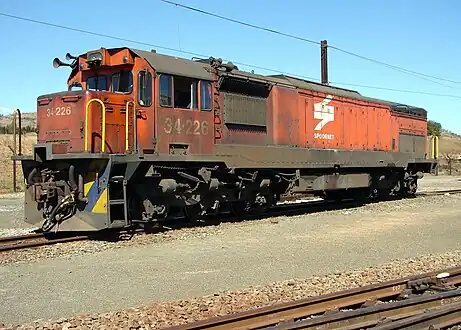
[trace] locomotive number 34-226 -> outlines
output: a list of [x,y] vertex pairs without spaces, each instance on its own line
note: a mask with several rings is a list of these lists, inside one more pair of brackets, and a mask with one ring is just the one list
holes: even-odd
[[164,124],[164,130],[166,134],[175,134],[196,135],[207,135],[209,130],[208,123],[207,121],[203,121],[195,120],[188,119],[182,122],[180,118],[174,119],[170,117],[166,117]]
[[62,106],[64,107],[48,108],[46,110],[46,115],[47,117],[56,116],[67,116],[71,115],[72,111],[72,108],[68,106],[69,107],[66,107]]

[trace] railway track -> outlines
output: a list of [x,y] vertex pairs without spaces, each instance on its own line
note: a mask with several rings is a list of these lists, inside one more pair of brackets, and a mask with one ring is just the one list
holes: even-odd
[[440,195],[453,193],[451,194],[457,194],[461,193],[461,189],[446,189],[448,190],[443,190],[419,192],[416,193],[416,196],[425,196]]
[[[249,214],[244,217],[245,220],[253,220],[284,215],[289,216],[345,208],[357,207],[364,203],[352,200],[335,201],[317,200],[300,202],[292,201],[275,206],[272,210],[262,214]],[[94,235],[82,235],[76,236],[71,234],[66,237],[61,237],[53,235],[45,235],[41,233],[33,233],[24,235],[4,237],[0,237],[0,252],[4,252],[38,247],[48,245],[78,241],[87,240],[93,237],[98,238]],[[443,195],[449,193],[456,194],[461,193],[461,189],[453,189],[449,190],[442,190],[416,193],[416,197],[421,196]],[[186,227],[192,227],[200,225],[199,223],[194,223],[186,225],[180,221],[175,221],[164,228],[173,229],[180,229]],[[237,221],[241,221],[242,217],[232,217],[208,221],[203,224],[205,225],[216,224],[224,220],[228,222]],[[141,233],[142,229],[129,232]],[[125,231],[121,231],[120,234],[129,233]]]
[[170,330],[179,330],[218,329],[222,330],[255,329],[372,329],[445,329],[461,324],[461,266],[450,269],[408,277],[353,289],[271,306],[168,328]]
[[[290,216],[309,213],[339,209],[344,209],[356,207],[371,203],[357,200],[345,199],[341,201],[329,200],[316,200],[300,202],[292,201],[280,203],[268,212],[261,214],[257,214],[253,215],[251,214],[244,216],[245,220],[252,220],[284,215],[286,216]],[[457,194],[461,193],[461,189],[446,189],[448,190],[443,190],[419,192],[416,193],[415,198],[422,197],[450,194]],[[242,217],[235,217],[231,216],[227,221],[240,221]],[[395,200],[391,198],[386,201]],[[398,201],[398,198],[394,199]]]
[[32,233],[28,234],[16,236],[2,237],[0,239],[0,252],[4,252],[8,251],[17,250],[36,247],[76,241],[85,240],[89,239],[89,236],[71,236],[67,237],[51,238],[41,233]]

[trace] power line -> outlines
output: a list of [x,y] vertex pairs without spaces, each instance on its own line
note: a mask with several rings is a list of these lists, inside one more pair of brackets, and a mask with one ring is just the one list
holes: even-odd
[[328,47],[336,50],[343,53],[351,55],[370,62],[382,65],[391,69],[414,76],[421,79],[446,87],[456,89],[460,89],[458,88],[441,83],[432,79],[426,78],[428,77],[457,84],[461,83],[461,82],[454,81],[442,78],[440,78],[417,72],[405,69],[383,62],[364,56],[347,51],[335,46],[328,45]]
[[[177,48],[166,47],[150,43],[106,34],[61,25],[27,18],[0,12],[0,16],[2,16],[20,20],[29,22],[53,27],[86,34],[122,41],[137,44],[148,46],[191,55],[206,59],[208,56],[203,54],[176,49]],[[397,89],[375,86],[353,84],[349,83],[333,82],[335,84],[339,84],[347,86],[352,86],[375,89],[399,92],[406,93],[455,98],[461,99],[461,96],[446,94],[442,94],[427,92],[409,90]],[[293,73],[245,63],[233,61],[233,63],[244,66],[251,67],[257,69],[289,76],[311,81],[319,81],[319,79]]]
[[[275,34],[302,41],[314,44],[320,45],[320,42],[309,39],[295,35],[282,32],[272,29],[226,17],[207,11],[168,0],[159,0],[159,1],[196,12],[242,25],[261,30]],[[461,82],[443,78],[438,77],[410,70],[380,61],[352,52],[343,49],[332,45],[327,46],[331,48],[344,53],[373,63],[382,65],[400,72],[409,74],[421,78],[426,77],[457,84],[461,84]],[[424,79],[438,84],[439,83],[429,79]],[[443,86],[451,88],[455,87],[441,84]]]
[[191,52],[183,51],[179,51],[173,48],[165,47],[153,44],[135,40],[99,33],[85,30],[57,24],[36,20],[18,16],[0,12],[0,16],[3,16],[15,19],[34,23],[53,27],[82,33],[92,35],[113,39],[121,41],[143,45],[157,48],[172,51],[176,51],[187,54],[195,56],[201,56],[203,55]]
[[438,93],[428,92],[409,90],[391,88],[376,86],[365,85],[349,83],[335,82],[331,82],[332,84],[350,86],[357,87],[374,89],[390,91],[405,93],[416,94],[432,96],[448,97],[452,98],[461,99],[461,96],[450,94],[444,94]]
[[268,32],[276,34],[306,42],[315,44],[320,45],[320,42],[297,36],[285,33],[275,30],[240,21],[226,17],[213,13],[209,12],[196,8],[177,3],[172,1],[166,0],[159,0],[169,4],[174,5],[190,10],[225,20],[242,25],[250,27]]
[[[174,48],[162,46],[146,42],[125,38],[115,36],[81,29],[71,27],[52,23],[37,20],[4,13],[0,12],[0,16],[3,16],[11,18],[34,23],[48,26],[63,29],[86,34],[91,35],[122,41],[156,48],[190,55],[198,57],[205,58],[210,56],[194,52],[186,51]],[[251,64],[233,61],[234,64],[251,67],[257,69],[264,70],[277,73],[284,74],[284,72],[272,69],[262,67]],[[311,77],[305,77],[311,80],[318,81],[319,79]]]

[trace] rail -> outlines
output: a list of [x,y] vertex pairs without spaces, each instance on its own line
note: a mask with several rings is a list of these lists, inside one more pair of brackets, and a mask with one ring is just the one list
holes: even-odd
[[106,112],[105,105],[100,99],[94,98],[90,99],[86,105],[85,114],[85,131],[84,135],[85,143],[85,151],[89,152],[88,145],[89,145],[88,138],[88,133],[89,119],[88,121],[89,113],[89,105],[94,102],[97,102],[101,104],[102,110],[102,139],[101,152],[104,153],[105,151],[105,146],[106,124]]
[[126,105],[126,109],[125,136],[126,151],[130,150],[129,149],[129,106],[132,102],[133,108],[133,151],[137,151],[137,122],[136,124],[137,119],[135,102],[133,101],[127,101]]
[[103,233],[93,232],[81,233],[83,232],[75,233],[70,232],[64,233],[47,234],[41,233],[29,233],[24,235],[0,237],[0,253],[16,251],[45,246],[54,245],[60,243],[67,243],[79,241],[104,239],[103,240],[112,239],[110,240],[115,240],[119,239],[125,235],[141,234],[145,234],[144,230],[139,228],[132,230],[110,230]]
[[374,327],[380,324],[384,318],[391,323],[386,325],[390,329],[397,329],[399,325],[404,325],[423,323],[430,319],[439,321],[450,312],[452,316],[442,320],[451,325],[460,324],[461,302],[461,266],[448,269],[417,275],[342,291],[256,309],[167,328],[171,330],[226,329],[300,329],[315,328],[330,329],[334,328],[363,329]]
[[7,252],[17,250],[24,250],[24,249],[56,244],[60,243],[64,243],[84,240],[88,240],[90,238],[88,235],[78,236],[63,237],[59,238],[49,239],[43,234],[39,233],[33,233],[24,235],[5,237],[0,237],[0,252]]

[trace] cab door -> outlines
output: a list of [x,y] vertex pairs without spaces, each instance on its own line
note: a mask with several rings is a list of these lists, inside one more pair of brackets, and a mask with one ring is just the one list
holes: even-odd
[[157,150],[162,153],[177,155],[208,154],[212,153],[214,148],[214,121],[211,98],[211,81],[196,79],[188,77],[159,74],[157,79],[158,89],[158,100],[156,110],[156,118]]
[[154,114],[155,102],[154,94],[155,88],[155,73],[151,67],[144,67],[139,70],[136,75],[136,87],[137,91],[136,110],[136,124],[134,129],[137,142],[138,150],[144,153],[153,153],[155,147],[153,138],[156,134],[155,129],[155,118]]

